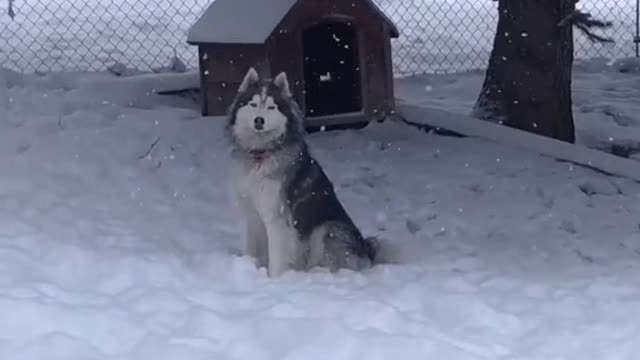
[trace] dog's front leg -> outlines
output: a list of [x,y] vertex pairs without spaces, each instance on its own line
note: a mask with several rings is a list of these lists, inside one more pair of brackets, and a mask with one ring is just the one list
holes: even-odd
[[291,268],[295,261],[296,254],[298,253],[297,249],[299,242],[297,238],[297,232],[286,218],[283,215],[272,218],[266,225],[268,240],[268,275],[271,277],[278,277]]
[[247,216],[244,240],[244,250],[246,254],[257,259],[258,267],[267,266],[268,262],[268,243],[266,230],[259,216],[253,214],[248,217]]
[[250,256],[255,258],[259,267],[268,265],[268,246],[267,233],[263,222],[259,215],[259,214],[247,199],[241,199],[240,204],[245,223],[244,228],[242,249],[245,256]]

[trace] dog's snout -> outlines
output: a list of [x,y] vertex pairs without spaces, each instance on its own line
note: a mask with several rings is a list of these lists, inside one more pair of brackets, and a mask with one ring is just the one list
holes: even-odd
[[256,117],[254,120],[254,125],[255,129],[260,130],[264,130],[265,120],[263,117]]

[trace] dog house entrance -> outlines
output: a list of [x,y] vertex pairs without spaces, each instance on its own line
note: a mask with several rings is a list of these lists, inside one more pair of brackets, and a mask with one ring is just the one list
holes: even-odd
[[303,33],[304,68],[305,90],[305,107],[307,116],[314,117],[348,113],[362,111],[362,96],[357,31],[351,24],[340,22],[324,22],[306,29]]

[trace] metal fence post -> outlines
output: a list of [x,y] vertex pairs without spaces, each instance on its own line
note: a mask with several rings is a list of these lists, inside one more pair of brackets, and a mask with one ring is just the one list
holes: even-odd
[[640,0],[636,0],[636,7],[635,32],[634,40],[635,46],[635,55],[636,57],[640,57]]

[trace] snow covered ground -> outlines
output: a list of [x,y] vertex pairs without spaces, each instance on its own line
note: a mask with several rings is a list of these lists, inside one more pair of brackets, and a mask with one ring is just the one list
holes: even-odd
[[[105,74],[55,74],[25,77],[5,72],[6,87],[0,82],[0,337],[0,360],[140,360],[367,359],[634,360],[640,352],[640,276],[640,184],[599,174],[590,170],[480,140],[432,136],[398,123],[371,124],[367,129],[310,135],[312,149],[334,181],[340,197],[365,233],[387,236],[405,251],[402,264],[377,267],[363,273],[289,273],[278,279],[270,279],[248,259],[237,255],[239,233],[225,194],[227,151],[221,133],[222,118],[200,118],[196,105],[186,99],[156,95],[157,90],[191,81],[193,74],[118,78]],[[439,78],[431,93],[462,91],[444,86],[467,78]],[[466,100],[441,100],[442,107],[463,109]]]
[[[432,136],[398,123],[374,124],[364,130],[310,135],[311,146],[336,185],[339,196],[364,232],[391,238],[404,252],[403,262],[360,273],[290,273],[279,279],[270,279],[248,259],[237,255],[239,233],[225,194],[227,153],[221,133],[222,118],[200,118],[197,105],[187,99],[157,95],[156,91],[194,82],[195,74],[151,75],[122,78],[100,73],[30,75],[2,72],[0,87],[0,360],[191,360],[348,359],[635,360],[640,352],[640,323],[636,320],[640,305],[640,184],[492,143],[477,140]],[[1,14],[0,63],[18,70],[96,68],[117,61],[140,67],[165,65],[175,50],[189,61],[194,49],[185,45],[183,35],[207,0],[141,2],[128,0],[100,1],[15,1],[16,21]],[[403,40],[395,43],[396,74],[450,71],[484,66],[495,28],[494,1],[378,1],[403,30]],[[575,116],[580,143],[593,147],[640,144],[640,106],[631,100],[640,97],[639,75],[620,74],[596,61],[578,66],[574,81]],[[401,100],[468,114],[481,85],[482,72],[399,79],[397,93]],[[577,56],[629,56],[634,1],[582,0],[582,9],[604,8],[616,22],[616,33],[630,35],[611,47],[595,46]],[[468,12],[479,14],[469,22]]]
[[[186,44],[186,32],[211,0],[186,0],[182,1],[164,0],[26,0],[13,2],[16,16],[13,20],[5,13],[5,1],[0,3],[0,66],[9,67],[19,71],[102,70],[116,61],[145,70],[165,66],[176,53],[191,66],[197,66],[196,49]],[[399,75],[440,72],[455,72],[485,67],[492,46],[497,20],[496,2],[489,0],[375,0],[397,24],[401,31],[401,38],[394,42],[395,73]],[[635,27],[635,0],[581,0],[578,4],[579,8],[614,22],[614,28],[606,32],[617,40],[614,45],[593,45],[580,35],[576,35],[576,57],[581,58],[600,56],[611,58],[632,56],[634,49],[632,40]]]

